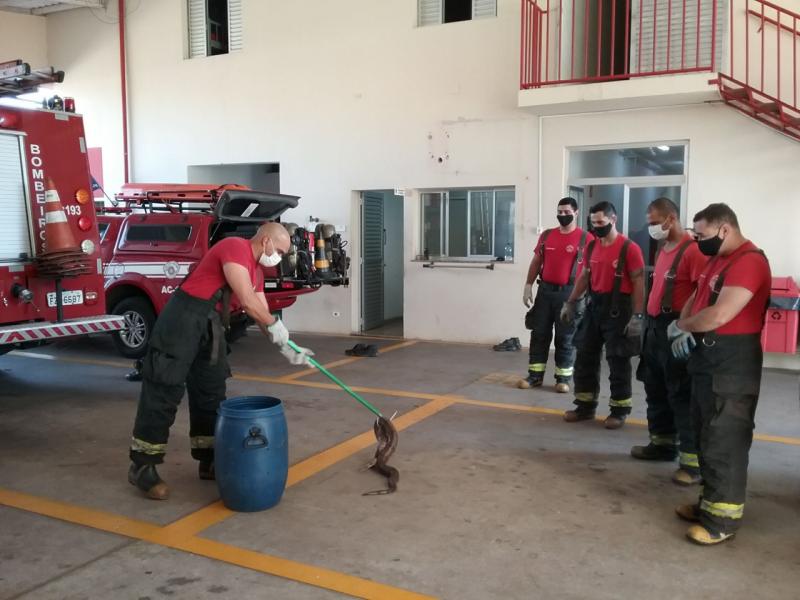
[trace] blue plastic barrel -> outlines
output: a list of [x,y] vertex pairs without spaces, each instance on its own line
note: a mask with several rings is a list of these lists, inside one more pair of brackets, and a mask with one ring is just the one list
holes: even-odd
[[282,497],[288,474],[288,431],[282,404],[279,399],[271,397],[250,396],[232,398],[222,402],[219,408],[215,431],[215,462],[216,478],[221,498],[225,506],[234,511],[253,512],[267,509],[277,504]]

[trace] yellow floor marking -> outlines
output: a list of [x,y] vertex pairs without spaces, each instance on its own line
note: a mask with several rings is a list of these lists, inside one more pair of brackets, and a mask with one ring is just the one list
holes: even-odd
[[[291,487],[362,450],[375,444],[374,433],[370,430],[299,462],[290,467],[286,487]],[[220,500],[166,526],[163,531],[176,538],[196,535],[204,530],[236,514],[224,507]],[[397,430],[401,431],[443,410],[455,402],[454,398],[446,397],[439,398],[397,417],[393,422]]]
[[353,597],[371,599],[404,600],[425,599],[430,597],[335,571],[277,557],[202,538],[192,537],[177,537],[159,526],[109,513],[45,499],[0,488],[0,504],[10,507],[134,539],[141,540],[291,580],[342,593]]
[[[355,356],[328,363],[322,366],[329,370],[333,368],[350,364],[363,360],[369,357],[363,357]],[[279,378],[283,381],[292,381],[320,372],[315,368],[310,368],[285,376]],[[379,354],[385,354],[400,349],[416,345],[418,341],[403,341],[403,342],[385,347],[379,350]]]

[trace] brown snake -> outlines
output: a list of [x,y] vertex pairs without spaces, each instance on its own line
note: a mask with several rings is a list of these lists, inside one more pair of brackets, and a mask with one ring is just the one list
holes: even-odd
[[398,443],[398,433],[391,421],[383,416],[381,416],[376,419],[374,426],[374,431],[378,444],[373,460],[365,468],[374,470],[387,478],[388,487],[384,489],[362,493],[365,496],[390,494],[396,491],[399,478],[399,471],[395,468],[386,464],[395,451]]

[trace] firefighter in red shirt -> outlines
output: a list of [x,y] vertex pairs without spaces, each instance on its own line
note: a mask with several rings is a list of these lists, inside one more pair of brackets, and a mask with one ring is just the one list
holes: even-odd
[[699,465],[690,415],[691,379],[686,369],[686,362],[673,357],[667,331],[669,324],[678,317],[681,310],[694,291],[698,280],[708,260],[699,250],[691,234],[683,229],[679,219],[679,208],[668,198],[658,198],[648,205],[647,214],[650,236],[655,240],[664,242],[656,258],[652,287],[648,298],[642,352],[637,377],[644,382],[647,405],[647,415],[650,440],[648,446],[634,446],[630,453],[635,458],[645,460],[672,461],[679,455],[679,467],[672,476],[673,482],[684,485],[692,485],[700,482]]
[[770,294],[771,272],[766,256],[751,242],[742,236],[736,215],[726,204],[712,204],[694,216],[694,225],[700,251],[711,258],[700,278],[694,297],[687,302],[679,319],[669,326],[668,334],[673,341],[672,352],[677,358],[689,359],[688,370],[692,377],[692,421],[698,446],[703,489],[698,503],[679,506],[676,511],[681,518],[697,523],[686,532],[690,540],[703,545],[717,544],[733,536],[741,522],[745,502],[748,457],[754,429],[754,416],[759,395],[763,357],[760,338]]
[[[542,386],[551,342],[555,328],[555,391],[562,393],[570,392],[569,384],[572,378],[575,352],[572,340],[574,333],[574,324],[564,324],[559,317],[560,310],[573,288],[575,279],[582,262],[587,242],[592,236],[577,226],[577,201],[570,197],[560,199],[557,209],[558,228],[545,230],[540,236],[529,269],[523,297],[525,306],[530,308],[525,320],[526,327],[531,330],[528,375],[517,384],[520,389]],[[533,303],[532,286],[538,276],[536,299]]]
[[631,357],[640,353],[644,303],[643,258],[640,247],[616,231],[616,209],[610,202],[600,202],[590,208],[590,219],[594,234],[599,238],[588,245],[585,260],[587,268],[583,270],[561,312],[562,321],[572,323],[578,311],[577,303],[588,290],[588,302],[586,312],[576,332],[575,341],[577,352],[574,376],[576,409],[565,412],[564,419],[570,423],[594,418],[600,389],[600,363],[603,346],[610,369],[610,414],[605,420],[605,428],[617,429],[623,426],[632,406],[632,378]]
[[288,345],[289,332],[280,320],[271,314],[263,290],[263,272],[259,266],[276,266],[290,246],[290,239],[284,227],[276,222],[261,225],[253,239],[226,238],[214,245],[170,299],[155,324],[142,370],[143,380],[130,450],[131,464],[128,475],[129,482],[153,499],[167,499],[169,489],[157,473],[156,465],[163,462],[170,428],[184,392],[189,391],[191,454],[199,463],[200,479],[214,479],[214,432],[217,408],[226,395],[226,380],[230,375],[227,359],[227,345],[224,335],[230,313],[231,294],[292,364],[303,365],[312,353],[308,349],[296,354]]

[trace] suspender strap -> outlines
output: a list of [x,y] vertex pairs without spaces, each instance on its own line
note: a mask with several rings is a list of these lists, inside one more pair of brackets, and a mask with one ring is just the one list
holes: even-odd
[[617,261],[617,265],[614,278],[611,295],[611,302],[610,317],[618,317],[620,313],[619,307],[620,301],[620,292],[625,272],[624,270],[627,256],[627,251],[630,245],[631,241],[627,238],[623,244]]
[[[588,245],[586,253],[586,259],[585,257],[586,264],[586,268],[590,271],[591,261],[591,257],[597,240],[592,240]],[[590,293],[592,292],[591,283],[591,275],[588,281],[588,292]]]
[[[739,261],[744,255],[755,253],[761,254],[768,263],[768,259],[761,249],[754,249],[743,252],[722,269],[718,276],[709,298],[709,302],[708,306],[712,306],[716,303],[724,285],[726,275],[729,269]],[[718,260],[718,257],[714,257],[714,261]],[[765,313],[767,308],[765,305]]]
[[586,241],[587,236],[587,232],[583,231],[576,254],[576,257],[573,263],[569,279],[567,285],[574,285],[578,265],[582,262]]
[[541,259],[539,271],[537,274],[537,278],[541,278],[541,276],[544,270],[545,252],[545,244],[546,240],[550,234],[554,229],[547,229],[541,234],[539,242],[539,252]]
[[672,304],[675,280],[681,259],[691,243],[695,243],[691,240],[686,240],[679,248],[673,261],[669,269],[665,275],[666,283],[662,297],[661,304],[661,310],[662,314],[672,313],[673,309]]

